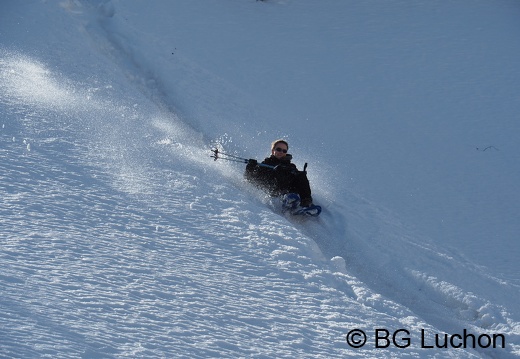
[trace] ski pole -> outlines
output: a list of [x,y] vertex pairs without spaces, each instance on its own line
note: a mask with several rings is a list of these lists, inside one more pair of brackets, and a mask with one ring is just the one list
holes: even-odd
[[217,159],[221,159],[225,160],[232,161],[247,163],[249,159],[244,158],[234,155],[221,152],[217,149],[212,150],[213,154],[213,155],[209,157],[214,158],[215,162]]
[[[234,155],[221,152],[217,149],[211,150],[214,154],[209,157],[214,158],[214,162],[218,159],[220,159],[234,162],[238,162],[247,164],[250,160],[248,159]],[[261,163],[258,163],[258,166],[272,169],[276,168],[273,166]]]

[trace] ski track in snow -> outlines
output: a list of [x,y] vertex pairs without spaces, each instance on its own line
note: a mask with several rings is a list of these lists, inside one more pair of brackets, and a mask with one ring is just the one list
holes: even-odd
[[[132,92],[137,102],[116,100],[128,97],[112,84],[90,79],[81,84],[71,81],[26,55],[3,51],[0,66],[1,111],[7,116],[0,125],[2,169],[0,179],[3,202],[0,208],[1,239],[0,310],[2,333],[0,355],[7,357],[196,357],[381,357],[387,355],[395,357],[506,357],[518,348],[518,326],[501,307],[421,270],[427,260],[431,269],[451,266],[456,271],[471,272],[500,289],[506,285],[434,248],[420,248],[419,238],[401,238],[402,227],[389,216],[353,195],[349,203],[355,211],[319,196],[324,205],[324,214],[318,221],[291,221],[273,212],[264,199],[242,182],[235,166],[210,161],[205,134],[201,134],[164,109]],[[343,337],[350,328],[395,328],[400,325],[412,329],[494,331],[508,332],[510,351],[426,350],[419,348],[356,351],[348,348]],[[149,93],[160,94],[151,72],[133,58],[126,71],[144,78]],[[399,253],[406,263],[396,268],[391,259]],[[110,55],[128,60],[129,52],[119,54],[111,48]],[[106,16],[114,15],[110,7],[103,9]],[[419,251],[422,259],[410,258]],[[414,247],[407,257],[406,246]]]

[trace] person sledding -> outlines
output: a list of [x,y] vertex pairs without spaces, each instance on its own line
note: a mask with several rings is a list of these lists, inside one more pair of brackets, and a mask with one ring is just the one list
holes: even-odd
[[289,146],[287,141],[280,139],[273,142],[271,146],[271,156],[266,158],[260,163],[254,159],[248,159],[245,171],[245,178],[267,192],[274,197],[281,196],[284,210],[290,210],[292,214],[298,214],[316,216],[321,213],[321,207],[313,204],[310,186],[305,169],[302,172],[297,169],[296,165],[291,162],[293,156],[288,153]]

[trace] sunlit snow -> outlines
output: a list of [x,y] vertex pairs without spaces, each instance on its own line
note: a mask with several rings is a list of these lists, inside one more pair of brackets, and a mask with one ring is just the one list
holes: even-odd
[[[0,10],[0,358],[374,358],[397,357],[430,358],[520,358],[520,243],[519,137],[520,89],[520,4],[514,0],[439,2],[296,0],[168,0],[3,1]],[[298,168],[307,167],[315,202],[325,209],[319,218],[304,220],[283,216],[274,201],[243,180],[243,164],[210,159],[212,147],[240,156],[261,159],[268,155],[271,140],[286,137]],[[364,331],[366,345],[356,347]]]

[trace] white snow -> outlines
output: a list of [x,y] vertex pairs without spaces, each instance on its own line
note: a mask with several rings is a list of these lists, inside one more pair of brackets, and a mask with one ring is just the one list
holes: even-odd
[[[375,358],[389,357],[440,358],[520,358],[520,242],[520,169],[518,143],[520,130],[519,3],[515,0],[438,2],[297,0],[188,0],[6,1],[0,9],[0,358]],[[315,199],[325,209],[320,218],[301,221],[280,216],[274,203],[242,180],[243,164],[211,160],[212,147],[240,156],[261,159],[268,155],[271,140],[284,136],[300,169],[306,161]],[[350,347],[345,337],[357,328],[365,332],[368,340],[363,348]],[[480,339],[458,349],[463,332]],[[396,342],[375,339],[386,331],[396,333]],[[435,338],[444,343],[447,334],[449,348],[437,348]],[[494,347],[484,348],[493,336],[498,339]]]

